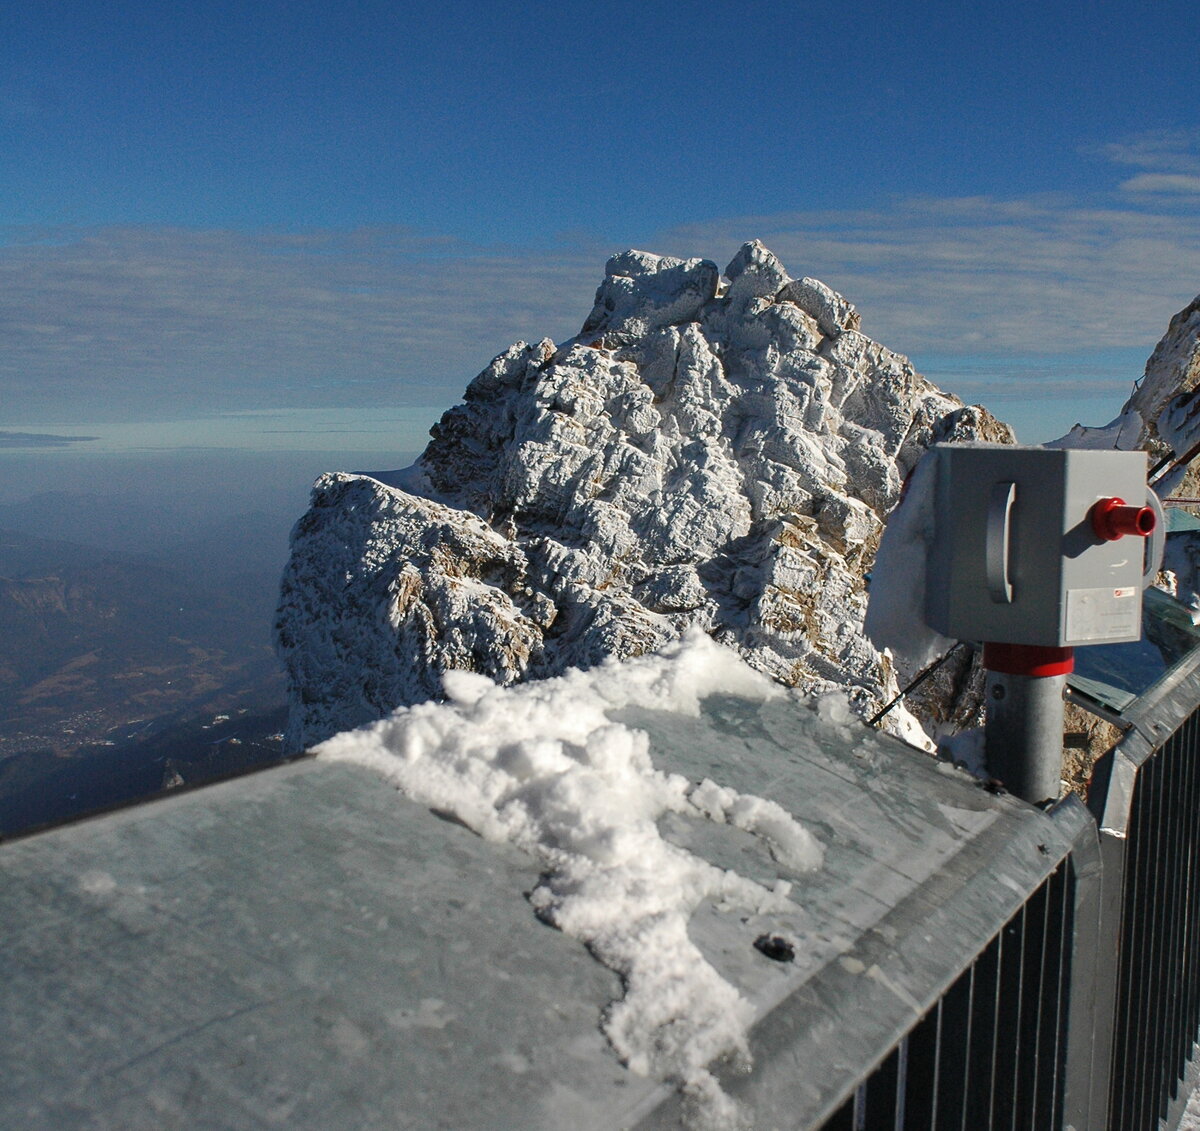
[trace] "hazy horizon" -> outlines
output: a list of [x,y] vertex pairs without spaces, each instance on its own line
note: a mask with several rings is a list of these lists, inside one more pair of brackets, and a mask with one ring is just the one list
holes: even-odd
[[[226,412],[169,420],[34,420],[0,430],[0,527],[114,549],[152,550],[158,540],[182,540],[197,523],[215,524],[225,517],[259,511],[289,525],[303,514],[312,482],[325,471],[388,471],[409,465],[425,447],[430,427],[445,409],[458,402],[472,374],[463,378],[459,393],[440,406],[263,409]],[[1063,435],[1075,422],[1101,426],[1118,414],[1154,343],[1146,349],[1109,350],[1070,360],[1044,355],[946,357],[917,368],[938,385],[969,403],[980,403],[1014,428],[1021,443],[1043,443]]]

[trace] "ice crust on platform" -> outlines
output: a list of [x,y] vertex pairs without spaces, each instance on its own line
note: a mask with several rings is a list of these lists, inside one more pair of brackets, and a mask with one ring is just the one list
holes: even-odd
[[622,979],[625,995],[608,1009],[602,1026],[615,1051],[632,1070],[682,1087],[694,1127],[737,1127],[742,1119],[707,1067],[721,1055],[746,1063],[753,1008],[707,961],[688,935],[689,916],[704,901],[750,914],[786,909],[791,884],[782,877],[772,888],[713,865],[661,837],[656,822],[665,813],[679,813],[736,826],[762,839],[785,877],[820,867],[823,850],[811,835],[774,801],[743,794],[710,779],[696,783],[653,767],[645,733],[610,718],[611,711],[638,706],[696,715],[702,698],[719,691],[761,702],[787,693],[694,628],[658,653],[503,689],[477,673],[447,672],[444,703],[412,705],[362,729],[337,735],[315,748],[319,758],[368,766],[416,802],[453,817],[486,838],[515,845],[538,860],[544,876],[528,898],[539,916],[584,944]]
[[[612,258],[580,335],[564,343],[515,344],[491,362],[431,431],[432,441],[413,469],[376,476],[330,473],[317,482],[309,511],[296,527],[281,595],[276,638],[291,686],[287,747],[295,752],[340,731],[441,694],[444,673],[466,669],[506,684],[651,651],[695,625],[778,682],[814,692],[847,688],[859,715],[869,714],[898,690],[892,661],[863,632],[868,572],[886,516],[922,452],[935,440],[1012,440],[1008,428],[933,386],[902,357],[863,335],[853,304],[817,279],[792,279],[769,249],[752,241],[721,271],[708,259],[679,260],[632,250]],[[899,707],[888,725],[919,738],[916,722]]]

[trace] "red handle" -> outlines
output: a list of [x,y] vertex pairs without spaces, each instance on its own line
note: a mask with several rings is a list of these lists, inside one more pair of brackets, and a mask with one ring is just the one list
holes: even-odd
[[1093,530],[1098,537],[1107,541],[1117,540],[1126,535],[1148,537],[1156,527],[1156,515],[1150,506],[1127,506],[1122,498],[1110,497],[1098,501],[1091,510],[1091,519]]

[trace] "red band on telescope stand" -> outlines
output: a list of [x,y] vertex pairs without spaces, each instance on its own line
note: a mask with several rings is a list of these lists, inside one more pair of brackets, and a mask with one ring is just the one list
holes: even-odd
[[993,643],[985,643],[983,651],[983,665],[987,670],[1008,674],[1036,677],[1048,677],[1070,674],[1074,669],[1073,648]]

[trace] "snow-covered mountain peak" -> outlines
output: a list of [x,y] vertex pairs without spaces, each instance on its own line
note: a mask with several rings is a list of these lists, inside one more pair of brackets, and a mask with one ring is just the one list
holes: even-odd
[[864,712],[896,689],[891,663],[864,636],[865,580],[885,516],[919,455],[936,439],[1012,440],[1007,426],[934,387],[903,358],[861,334],[855,307],[817,279],[792,280],[773,253],[756,241],[743,246],[722,274],[710,259],[679,260],[632,250],[612,258],[580,335],[564,343],[515,344],[493,361],[431,430],[432,441],[413,469],[381,476],[326,475],[315,486],[312,508],[297,526],[282,590],[277,637],[292,685],[289,745],[295,750],[404,705],[441,695],[442,672],[464,668],[507,682],[649,651],[695,624],[782,683],[813,690],[842,685]]

